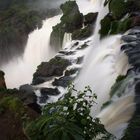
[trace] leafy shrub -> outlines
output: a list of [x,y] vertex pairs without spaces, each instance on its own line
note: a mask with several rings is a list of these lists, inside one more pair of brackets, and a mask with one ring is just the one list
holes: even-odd
[[91,89],[87,86],[83,92],[79,91],[78,93],[74,88],[72,85],[69,89],[67,94],[65,94],[64,98],[55,103],[50,103],[46,106],[44,107],[43,111],[43,115],[35,121],[32,122],[26,125],[25,130],[26,133],[31,140],[88,140],[97,139],[97,137],[102,140],[106,139],[108,140],[111,135],[105,130],[104,125],[101,124],[99,119],[97,118],[93,119],[90,115],[90,112],[91,108],[95,103],[96,95],[92,93]]

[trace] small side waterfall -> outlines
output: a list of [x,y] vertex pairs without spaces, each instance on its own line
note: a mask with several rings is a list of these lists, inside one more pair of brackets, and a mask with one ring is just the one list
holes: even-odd
[[43,20],[43,25],[41,29],[37,29],[30,33],[28,40],[23,57],[22,58],[18,58],[9,62],[8,64],[2,66],[4,67],[0,68],[5,72],[5,77],[8,89],[9,88],[17,88],[21,85],[26,83],[30,83],[32,80],[32,76],[34,72],[35,72],[37,67],[42,61],[46,61],[53,57],[56,53],[55,50],[51,49],[49,43],[50,39],[50,35],[52,31],[52,27],[56,25],[60,20],[60,15],[45,20],[44,22]]
[[63,48],[65,47],[67,43],[70,43],[72,39],[71,38],[71,33],[65,33],[62,45],[62,49]]

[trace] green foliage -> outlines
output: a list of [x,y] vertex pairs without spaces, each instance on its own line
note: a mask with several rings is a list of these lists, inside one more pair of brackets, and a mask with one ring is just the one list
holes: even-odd
[[[121,75],[117,77],[115,84],[111,87],[110,96],[111,97],[115,94],[117,90],[119,91],[120,86],[121,88],[122,83],[124,83],[124,80],[128,77]],[[120,96],[122,95],[117,95]],[[123,92],[122,91],[122,93],[123,93]]]
[[108,101],[106,102],[102,105],[101,110],[103,110],[104,109],[112,103],[112,101]]
[[105,18],[101,20],[101,28],[99,32],[100,32],[101,36],[102,37],[106,36],[106,34],[107,36],[110,30],[112,19],[113,18],[109,15],[107,15],[104,17]]
[[16,89],[12,89],[0,88],[0,94],[13,94],[18,92],[18,90]]
[[24,108],[23,104],[18,98],[10,96],[6,96],[8,97],[4,97],[0,102],[0,111],[1,113],[7,110],[7,109],[11,111],[12,111],[18,115],[22,115],[24,112]]
[[102,21],[101,19],[101,28],[100,33],[102,38],[103,37],[107,35],[114,34],[123,33],[129,29],[131,28],[132,24],[132,19],[129,15],[124,18],[121,20],[114,20],[112,16],[108,15],[106,15]]
[[44,107],[43,111],[43,115],[35,121],[27,125],[25,129],[26,134],[28,135],[31,140],[83,140],[93,140],[97,138],[97,137],[102,140],[104,139],[108,140],[111,135],[106,131],[104,127],[100,122],[101,121],[97,118],[93,119],[90,115],[90,112],[91,108],[95,103],[96,95],[92,93],[91,89],[87,86],[83,92],[79,91],[78,93],[74,88],[72,85],[69,89],[67,94],[65,94],[64,98],[55,103],[50,103],[46,106]]
[[119,75],[116,80],[117,83],[125,79],[126,77],[126,75]]
[[129,10],[128,5],[129,7],[129,2],[127,2],[124,0],[111,0],[109,6],[110,12],[111,10],[112,15],[115,19],[119,19],[123,17]]

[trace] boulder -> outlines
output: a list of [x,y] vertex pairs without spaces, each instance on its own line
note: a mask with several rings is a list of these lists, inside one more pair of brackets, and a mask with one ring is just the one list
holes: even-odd
[[34,73],[33,78],[33,82],[32,82],[33,84],[37,82],[35,81],[38,80],[38,77],[51,78],[49,77],[55,76],[59,76],[63,75],[63,72],[67,67],[68,66],[72,63],[68,60],[57,56],[57,57],[52,58],[49,62],[42,62],[41,65],[39,65],[36,72]]
[[22,91],[20,92],[19,93],[19,97],[24,103],[24,104],[28,105],[29,104],[36,103],[37,99],[37,98],[33,90],[33,87],[30,85],[27,84],[25,85],[20,86],[19,91]]
[[88,13],[88,14],[84,16],[84,25],[86,25],[95,23],[96,20],[98,15],[98,12],[94,13]]
[[76,1],[67,1],[67,2],[61,5],[60,7],[63,13],[63,16],[61,17],[61,21],[63,24],[65,28],[65,31],[68,33],[72,33],[74,30],[79,29],[82,27],[83,21],[83,14],[81,13],[80,12],[77,4]]
[[66,88],[72,81],[74,79],[68,76],[65,76],[58,79],[55,79],[53,83],[51,83],[55,86],[59,86],[64,87]]
[[45,95],[45,97],[49,95],[51,96],[52,95],[56,95],[60,94],[59,90],[56,88],[42,88],[40,91],[42,96],[44,97]]

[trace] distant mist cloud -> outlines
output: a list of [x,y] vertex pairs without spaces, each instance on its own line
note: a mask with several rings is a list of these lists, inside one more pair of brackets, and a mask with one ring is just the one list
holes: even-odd
[[46,9],[58,9],[62,3],[63,3],[68,0],[31,0],[33,1],[29,1],[29,6],[31,6],[31,7],[36,9],[37,10],[38,9],[40,10],[43,9],[41,10]]

